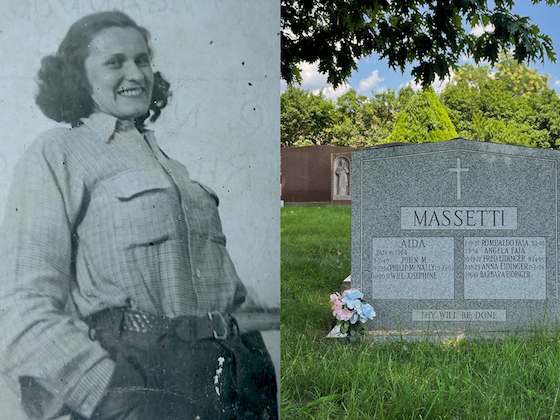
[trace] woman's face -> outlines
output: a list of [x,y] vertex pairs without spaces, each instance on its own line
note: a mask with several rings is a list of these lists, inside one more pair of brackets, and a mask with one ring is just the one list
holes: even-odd
[[91,87],[91,95],[98,111],[114,116],[120,119],[130,119],[145,114],[149,108],[151,101],[154,79],[148,46],[140,32],[133,28],[110,27],[97,34],[89,45],[90,52],[84,63],[86,75]]

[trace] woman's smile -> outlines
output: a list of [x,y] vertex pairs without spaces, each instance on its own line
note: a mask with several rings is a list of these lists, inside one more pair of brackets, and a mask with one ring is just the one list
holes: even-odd
[[143,88],[132,88],[126,89],[122,88],[118,93],[119,95],[129,97],[137,97],[144,94],[144,92],[145,92]]

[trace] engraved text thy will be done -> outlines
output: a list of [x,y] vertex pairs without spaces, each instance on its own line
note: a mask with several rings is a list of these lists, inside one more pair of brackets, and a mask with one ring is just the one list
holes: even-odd
[[505,321],[505,310],[439,310],[435,311],[414,311],[420,313],[415,315],[416,320],[446,320],[450,321],[467,320],[484,320]]

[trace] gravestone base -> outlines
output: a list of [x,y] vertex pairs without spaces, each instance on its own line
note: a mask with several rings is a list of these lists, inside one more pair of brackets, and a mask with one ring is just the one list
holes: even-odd
[[506,300],[489,302],[482,301],[453,304],[438,302],[429,303],[421,302],[391,302],[373,299],[373,305],[379,321],[379,327],[387,330],[410,329],[496,331],[513,331],[520,330],[529,331],[540,325],[556,325],[559,319],[556,308],[549,310],[546,302],[517,301],[512,303]]
[[[434,328],[423,330],[380,330],[376,329],[374,324],[374,329],[367,331],[362,338],[364,340],[370,340],[379,343],[406,342],[452,343],[456,343],[462,340],[489,340],[514,338],[527,339],[532,337],[535,333],[531,331],[483,331],[461,330],[446,330]],[[325,338],[346,338],[347,334],[340,333],[340,325],[336,325]],[[550,337],[554,336],[554,330],[550,330]]]
[[342,282],[341,287],[341,292],[343,292],[352,288],[351,277],[352,276],[349,276]]
[[[372,330],[367,332],[363,339],[374,341],[380,343],[395,342],[416,342],[420,341],[434,343],[456,343],[462,340],[490,340],[515,338],[524,339],[529,339],[536,333],[528,331],[480,331],[458,330],[404,330],[400,331],[396,330]],[[550,333],[552,338],[553,332]]]
[[340,325],[335,325],[333,328],[326,337],[327,338],[345,338],[347,337],[347,333],[344,333],[344,334],[340,332]]

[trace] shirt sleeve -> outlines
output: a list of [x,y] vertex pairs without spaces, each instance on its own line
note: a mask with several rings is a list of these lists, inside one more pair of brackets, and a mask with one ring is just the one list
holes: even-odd
[[67,313],[71,290],[75,285],[73,258],[78,239],[73,231],[87,200],[87,191],[82,180],[76,177],[66,163],[64,150],[51,131],[34,143],[17,165],[3,223],[0,229],[0,332],[0,369],[14,389],[19,393],[25,411],[32,418],[44,419],[55,418],[65,407],[88,418],[102,397],[114,369],[114,363],[98,343],[88,339],[86,324]]

